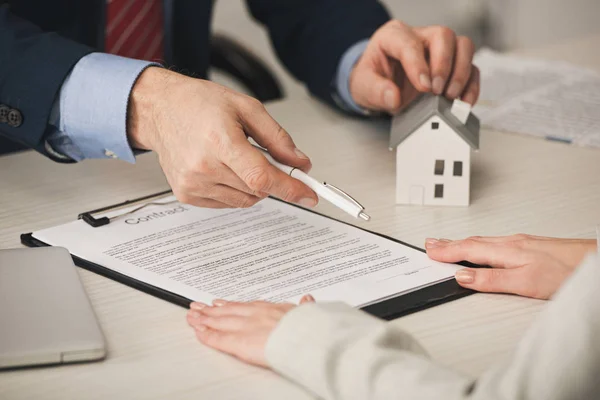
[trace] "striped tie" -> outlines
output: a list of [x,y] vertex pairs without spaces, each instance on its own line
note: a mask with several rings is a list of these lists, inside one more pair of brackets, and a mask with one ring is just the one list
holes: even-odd
[[163,31],[162,0],[107,0],[107,12],[105,36],[105,49],[107,53],[119,55],[131,58],[153,61],[162,61],[163,55]]

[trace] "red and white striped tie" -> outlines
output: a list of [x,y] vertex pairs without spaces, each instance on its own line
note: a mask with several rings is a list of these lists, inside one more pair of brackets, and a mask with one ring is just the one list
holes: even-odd
[[105,49],[107,53],[119,55],[131,58],[153,61],[163,61],[163,23],[162,0],[107,0],[107,13],[105,33]]

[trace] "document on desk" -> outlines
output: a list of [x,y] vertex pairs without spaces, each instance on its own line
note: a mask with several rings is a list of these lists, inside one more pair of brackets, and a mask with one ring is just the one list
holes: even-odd
[[[205,209],[174,203],[148,207],[112,221],[107,225],[95,228],[80,220],[33,233],[35,238],[50,245],[66,247],[74,255],[138,280],[193,300],[209,302],[217,298],[242,301],[260,300],[297,302],[302,295],[310,293],[319,301],[343,301],[354,306],[364,306],[452,278],[459,266],[432,261],[424,253],[402,244],[273,199],[266,199],[249,209]],[[129,209],[123,209],[106,215],[113,216]],[[160,202],[176,200],[171,196]]]
[[481,119],[483,126],[497,130],[530,135],[552,140],[584,146],[600,147],[600,74],[594,71],[578,67],[562,62],[546,61],[496,53],[488,49],[482,49],[476,55],[474,62],[481,70],[481,94],[478,103],[474,108],[474,113]]

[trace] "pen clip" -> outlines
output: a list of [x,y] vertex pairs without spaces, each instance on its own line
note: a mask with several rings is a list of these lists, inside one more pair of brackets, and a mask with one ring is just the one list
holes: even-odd
[[324,186],[334,190],[335,191],[340,194],[347,198],[347,199],[353,203],[362,210],[366,208],[363,206],[355,199],[347,193],[341,189],[333,185],[326,182],[323,182]]

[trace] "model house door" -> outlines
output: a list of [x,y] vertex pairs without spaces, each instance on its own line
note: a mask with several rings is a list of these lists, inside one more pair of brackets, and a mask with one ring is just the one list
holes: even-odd
[[410,204],[419,205],[423,205],[424,203],[424,187],[422,186],[416,185],[412,185],[410,188]]

